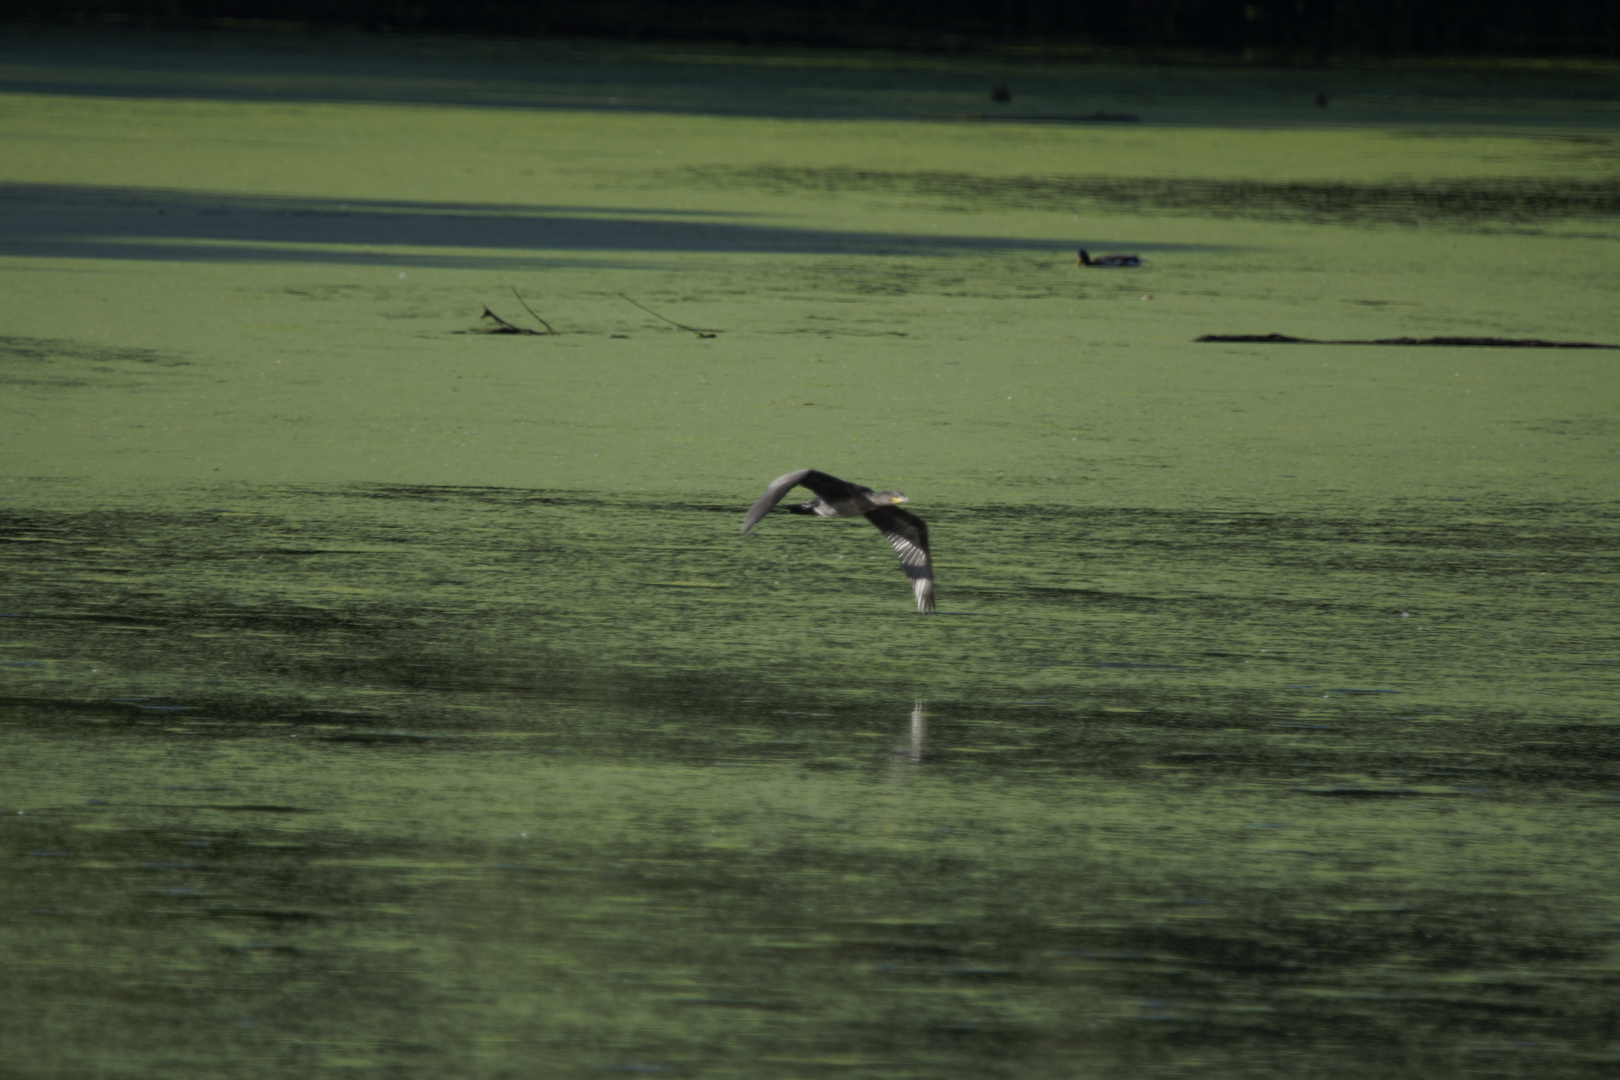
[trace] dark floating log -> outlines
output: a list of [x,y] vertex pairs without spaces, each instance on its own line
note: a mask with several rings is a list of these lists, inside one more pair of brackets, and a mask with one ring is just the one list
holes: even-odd
[[1405,337],[1382,339],[1310,339],[1272,333],[1261,335],[1204,335],[1195,339],[1196,342],[1251,343],[1295,343],[1352,345],[1434,346],[1531,348],[1594,349],[1620,349],[1620,345],[1602,343],[1499,338],[1495,337],[1462,337],[1448,336],[1424,338]]

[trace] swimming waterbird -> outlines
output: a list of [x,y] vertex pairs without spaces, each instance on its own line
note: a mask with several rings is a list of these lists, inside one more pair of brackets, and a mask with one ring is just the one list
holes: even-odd
[[800,469],[775,478],[747,512],[740,531],[746,532],[766,516],[793,487],[802,486],[815,493],[818,498],[785,507],[790,513],[834,517],[864,517],[881,531],[897,553],[902,568],[911,582],[919,612],[928,612],[934,609],[934,582],[928,547],[928,526],[914,515],[898,508],[897,504],[910,501],[902,492],[891,490],[878,492],[813,469]]
[[1108,254],[1093,259],[1085,249],[1079,249],[1077,265],[1105,268],[1124,268],[1141,266],[1143,261],[1139,255],[1133,254]]

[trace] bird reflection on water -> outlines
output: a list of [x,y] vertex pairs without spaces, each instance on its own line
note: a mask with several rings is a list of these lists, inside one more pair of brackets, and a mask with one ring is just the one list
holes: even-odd
[[907,729],[896,742],[892,750],[891,779],[904,780],[921,765],[924,757],[928,725],[927,701],[917,698],[911,712]]

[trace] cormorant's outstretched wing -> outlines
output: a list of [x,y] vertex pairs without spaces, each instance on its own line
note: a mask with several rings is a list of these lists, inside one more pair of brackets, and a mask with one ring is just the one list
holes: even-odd
[[769,512],[792,488],[802,485],[825,499],[834,500],[849,498],[860,492],[870,490],[813,469],[801,469],[781,476],[772,481],[748,511],[740,531],[746,532],[766,516]]
[[934,580],[928,546],[928,531],[926,523],[912,514],[894,507],[884,507],[869,512],[864,516],[881,530],[897,553],[903,570],[911,581],[919,612],[933,611]]

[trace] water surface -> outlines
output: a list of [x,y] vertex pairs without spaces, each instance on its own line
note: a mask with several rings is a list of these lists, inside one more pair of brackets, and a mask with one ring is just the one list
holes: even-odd
[[[1617,796],[1613,353],[1194,343],[1201,333],[1280,333],[1323,338],[1461,335],[1614,341],[1614,133],[1577,78],[1513,75],[1514,105],[1436,96],[1478,74],[1362,75],[1386,117],[1292,114],[1283,77],[1186,72],[1179,114],[1132,90],[1135,126],[965,120],[935,67],[893,68],[863,113],[814,103],[796,66],[652,51],[591,78],[660,95],[673,68],[691,91],[679,109],[491,98],[501,77],[551,86],[545,65],[477,72],[417,56],[403,70],[461,96],[318,92],[284,49],[231,54],[261,79],[245,94],[185,47],[66,38],[11,64],[0,120],[0,385],[0,871],[6,1064],[32,1076],[418,1076],[1599,1077],[1615,1068]],[[942,612],[919,618],[889,549],[868,525],[778,517],[739,537],[740,514],[769,478],[801,465],[907,492],[933,531]],[[1076,245],[1143,252],[1141,271],[1083,273],[1071,265]],[[487,336],[483,308],[535,329],[526,301],[558,334]]]

